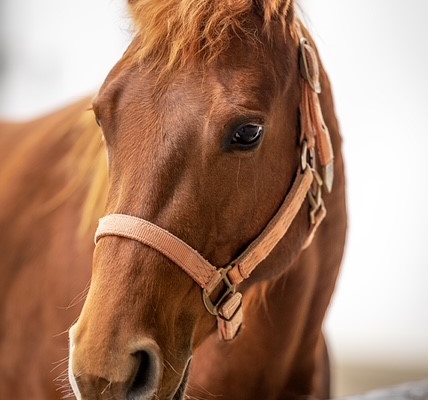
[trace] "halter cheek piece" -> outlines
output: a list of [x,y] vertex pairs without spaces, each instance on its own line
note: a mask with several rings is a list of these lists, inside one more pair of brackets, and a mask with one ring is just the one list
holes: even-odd
[[[266,258],[285,235],[307,197],[310,207],[311,230],[303,248],[309,246],[317,228],[327,213],[322,198],[322,185],[330,193],[333,181],[333,153],[329,133],[324,121],[318,97],[321,91],[319,79],[319,67],[316,54],[308,40],[303,37],[299,24],[296,30],[300,38],[300,59],[302,98],[300,107],[301,121],[301,164],[291,189],[277,212],[257,238],[252,242],[244,252],[228,265],[222,268],[215,267],[190,246],[169,232],[141,218],[120,214],[112,214],[101,218],[95,236],[95,244],[104,236],[119,236],[137,241],[158,251],[184,270],[202,289],[202,296],[204,304],[209,313],[217,317],[219,337],[223,340],[230,340],[234,338],[242,323],[243,316],[242,307],[242,294],[236,291],[237,285],[249,277],[252,271]],[[322,168],[322,177],[316,169],[315,158],[315,148]]]

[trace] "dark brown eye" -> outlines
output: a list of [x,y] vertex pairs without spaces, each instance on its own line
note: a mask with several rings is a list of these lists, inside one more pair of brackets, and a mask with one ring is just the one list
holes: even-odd
[[263,125],[251,124],[247,124],[238,128],[233,134],[231,142],[231,145],[236,146],[234,145],[244,148],[251,148],[256,146],[259,142],[263,135],[264,129]]

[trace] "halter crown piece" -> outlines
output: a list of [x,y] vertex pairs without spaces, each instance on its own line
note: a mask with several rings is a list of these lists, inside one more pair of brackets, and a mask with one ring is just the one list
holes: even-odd
[[[242,323],[243,318],[242,303],[242,294],[237,291],[237,285],[249,277],[251,273],[271,252],[288,230],[307,197],[310,205],[310,214],[311,228],[303,249],[310,245],[317,228],[327,213],[322,198],[322,185],[330,192],[333,181],[333,152],[329,133],[323,118],[318,96],[321,91],[319,79],[319,68],[317,56],[309,42],[303,35],[299,24],[297,30],[300,40],[300,59],[302,98],[300,107],[301,121],[301,163],[291,189],[277,212],[259,235],[242,254],[225,267],[219,268],[213,265],[186,243],[169,232],[141,218],[120,214],[112,214],[101,218],[95,236],[95,243],[105,236],[119,236],[137,241],[158,251],[184,270],[202,289],[202,300],[208,312],[217,317],[218,332],[221,340],[230,340],[235,337]],[[315,148],[318,148],[318,156],[322,169],[322,176],[317,172],[315,164]]]

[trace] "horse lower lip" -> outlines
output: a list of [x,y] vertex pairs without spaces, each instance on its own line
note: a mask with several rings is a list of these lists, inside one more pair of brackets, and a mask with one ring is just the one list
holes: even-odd
[[178,388],[175,394],[174,395],[172,400],[183,400],[185,391],[186,388],[189,375],[191,360],[191,358],[190,358],[185,368],[185,370],[182,379]]

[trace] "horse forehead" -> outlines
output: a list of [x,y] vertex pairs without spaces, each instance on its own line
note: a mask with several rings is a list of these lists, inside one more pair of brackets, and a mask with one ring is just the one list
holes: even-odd
[[94,102],[94,109],[106,110],[107,117],[117,116],[122,113],[138,115],[142,118],[140,122],[146,122],[159,126],[179,122],[181,123],[213,114],[223,114],[225,118],[234,113],[238,108],[265,112],[269,109],[270,103],[276,92],[276,85],[278,81],[271,64],[263,62],[255,62],[252,56],[247,55],[242,57],[228,57],[206,68],[190,68],[186,70],[177,71],[165,81],[159,78],[156,71],[141,66],[137,67],[128,62],[119,62],[105,82]]
[[245,109],[265,111],[276,92],[275,79],[268,70],[264,70],[260,68],[244,66],[240,68],[230,68],[226,67],[218,68],[213,67],[201,73],[189,74],[181,73],[166,90],[162,99],[163,104],[167,105],[163,112],[167,114],[170,109],[184,114],[194,111],[204,114],[218,110],[219,112],[234,111],[237,107]]

